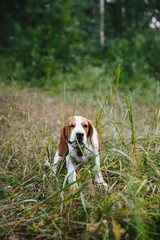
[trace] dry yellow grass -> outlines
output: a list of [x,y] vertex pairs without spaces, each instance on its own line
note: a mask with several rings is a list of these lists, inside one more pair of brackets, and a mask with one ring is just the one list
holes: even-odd
[[[74,193],[70,189],[68,184],[62,189],[65,173],[64,160],[61,165],[61,169],[55,178],[49,175],[44,168],[44,162],[48,155],[47,148],[49,152],[49,157],[52,161],[59,140],[60,130],[65,118],[67,110],[68,115],[73,115],[75,96],[68,96],[64,103],[63,96],[30,88],[21,89],[15,86],[7,88],[2,85],[0,103],[0,128],[1,134],[0,143],[1,185],[0,190],[1,198],[0,203],[1,209],[0,237],[8,239],[76,239],[158,239],[159,233],[159,206],[160,190],[159,186],[160,168],[159,161],[160,157],[159,130],[159,111],[157,106],[147,105],[137,99],[133,96],[133,105],[129,101],[128,108],[124,95],[110,94],[103,111],[103,115],[98,127],[102,142],[101,159],[103,175],[110,187],[107,196],[103,189],[99,189],[92,180],[94,173],[90,167],[86,166],[85,171],[80,173],[80,190]],[[103,98],[99,95],[100,100],[89,98],[81,93],[77,100],[75,115],[84,115],[95,123],[101,109]],[[133,106],[132,112],[129,106]],[[62,199],[62,191],[64,194]]]

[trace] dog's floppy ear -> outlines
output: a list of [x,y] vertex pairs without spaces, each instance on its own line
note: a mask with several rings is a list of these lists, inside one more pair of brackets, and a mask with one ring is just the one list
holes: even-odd
[[60,142],[58,148],[58,154],[59,156],[63,156],[63,157],[67,156],[69,152],[67,143],[66,138],[66,128],[67,128],[69,127],[64,125],[62,129],[61,128],[61,133]]
[[88,121],[89,127],[88,137],[90,137],[90,140],[93,148],[95,148],[95,145],[93,137],[93,130],[94,132],[92,123],[89,119]]
[[[89,127],[88,138],[90,135],[90,140],[93,148],[95,148],[95,143],[96,145],[93,134],[94,133],[94,129],[91,121],[89,119],[88,121]],[[100,138],[97,131],[95,130],[97,134],[98,146],[98,150],[100,150],[101,144]]]

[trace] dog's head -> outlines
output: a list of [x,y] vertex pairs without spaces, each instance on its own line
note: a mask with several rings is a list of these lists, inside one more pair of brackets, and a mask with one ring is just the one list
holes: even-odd
[[82,147],[86,146],[88,138],[89,140],[89,137],[93,148],[95,148],[95,144],[99,143],[98,144],[98,149],[100,149],[100,139],[97,132],[96,131],[90,120],[80,116],[75,116],[73,117],[69,117],[62,128],[61,132],[61,136],[59,145],[58,152],[59,156],[67,156],[69,152],[67,143],[71,145],[73,148],[80,147],[78,146]]

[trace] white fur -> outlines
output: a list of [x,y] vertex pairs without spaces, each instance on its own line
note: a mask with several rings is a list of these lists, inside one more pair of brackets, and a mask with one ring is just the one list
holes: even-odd
[[[90,141],[90,137],[87,137],[84,129],[82,126],[83,117],[79,116],[75,116],[74,118],[76,123],[76,125],[72,131],[70,137],[69,142],[67,142],[69,153],[66,157],[67,178],[69,183],[76,181],[76,177],[77,175],[76,171],[77,165],[82,164],[86,164],[89,160],[93,159],[92,163],[95,163],[94,169],[95,173],[95,180],[99,185],[103,185],[106,191],[107,191],[108,187],[107,183],[104,181],[100,168],[99,148],[99,144],[97,134],[97,132],[93,125],[93,135],[92,137],[95,148],[94,149]],[[76,142],[76,133],[82,133],[84,134],[83,141],[80,145],[81,149],[83,149],[83,156],[79,156],[77,155],[77,151],[75,150]],[[58,155],[58,150],[55,155],[53,164],[52,169],[54,173],[55,175],[57,171],[57,166],[60,161],[62,157]],[[78,188],[78,184],[77,183],[73,185],[73,189]],[[70,143],[73,142],[73,144]]]

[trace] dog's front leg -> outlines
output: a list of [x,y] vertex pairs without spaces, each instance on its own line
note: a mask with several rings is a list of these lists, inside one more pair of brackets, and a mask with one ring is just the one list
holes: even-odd
[[95,180],[98,184],[99,185],[103,185],[106,191],[108,190],[108,184],[104,181],[101,170],[100,169],[100,164],[99,153],[95,158],[95,165],[94,169],[96,172],[95,176]]
[[[69,184],[70,183],[75,182],[76,180],[76,175],[77,177],[76,170],[76,164],[74,164],[70,156],[68,155],[66,158],[67,175],[67,176]],[[74,184],[70,187],[74,190],[76,190],[78,188],[78,184],[76,183]]]
[[54,158],[52,168],[53,173],[56,174],[57,173],[58,165],[60,161],[62,158],[62,157],[58,155],[58,151],[57,151]]

